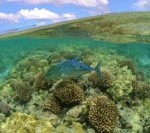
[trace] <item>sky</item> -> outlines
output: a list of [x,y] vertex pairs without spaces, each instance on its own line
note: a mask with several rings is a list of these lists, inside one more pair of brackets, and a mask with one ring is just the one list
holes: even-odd
[[19,29],[26,29],[26,28],[42,26],[70,20],[82,18],[92,16],[105,14],[110,13],[122,12],[141,11],[150,11],[150,0],[0,0],[0,34],[7,32],[16,31]]

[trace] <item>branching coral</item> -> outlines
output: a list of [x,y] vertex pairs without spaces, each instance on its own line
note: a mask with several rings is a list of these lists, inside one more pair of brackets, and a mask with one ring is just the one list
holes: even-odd
[[118,111],[114,103],[109,99],[105,96],[98,96],[92,99],[90,107],[89,112],[89,116],[88,114],[90,124],[99,132],[102,133],[111,133],[113,129],[116,124],[118,116]]
[[150,96],[150,86],[144,82],[136,80],[132,82],[132,85],[133,89],[132,94],[134,98],[145,98],[149,96]]
[[54,54],[50,55],[47,59],[47,60],[49,64],[58,62],[62,60],[64,58],[58,54]]
[[0,102],[0,112],[4,114],[7,114],[10,110],[10,108],[8,104],[4,102]]
[[59,100],[55,98],[54,95],[50,95],[47,100],[46,100],[42,106],[44,110],[48,110],[56,114],[60,112],[61,110],[61,105],[59,101],[57,101]]
[[39,120],[37,119],[33,116],[22,113],[17,112],[12,115],[12,116],[7,118],[6,121],[7,122],[2,123],[0,127],[1,128],[1,132],[4,133],[32,133],[48,133],[52,132],[53,128],[51,124],[48,120]]
[[137,80],[144,81],[145,80],[145,76],[143,71],[138,71],[137,73],[136,71],[136,76]]
[[34,84],[38,91],[39,90],[41,89],[44,90],[51,88],[53,83],[51,80],[48,80],[44,79],[44,73],[41,72],[37,74],[35,78],[35,83]]
[[134,73],[135,75],[136,71],[135,65],[133,61],[133,60],[129,59],[125,59],[120,61],[119,62],[120,67],[128,66],[126,67],[131,70],[133,75]]
[[60,100],[61,102],[62,103],[66,105],[78,104],[79,103],[83,100],[84,96],[83,90],[82,89],[79,85],[72,81],[68,80],[67,81],[63,81],[57,85],[54,91],[54,96]]
[[119,100],[124,100],[122,99],[126,100],[129,96],[133,89],[132,86],[132,81],[136,79],[136,78],[128,68],[127,70],[127,67],[120,68],[116,67],[115,71],[117,72],[114,75],[114,79],[112,83],[112,85],[107,91],[113,98],[113,99],[118,101]]
[[94,86],[98,87],[103,90],[105,90],[111,86],[112,82],[112,78],[109,72],[108,71],[104,71],[104,69],[101,73],[101,77],[100,79],[96,73],[93,73],[89,78],[90,81],[92,81]]
[[12,87],[14,88],[16,95],[16,97],[19,101],[24,102],[28,102],[26,101],[30,100],[32,92],[33,92],[33,88],[32,87],[29,83],[25,82],[21,81],[23,80],[19,80],[17,81],[16,79],[14,82],[13,80]]

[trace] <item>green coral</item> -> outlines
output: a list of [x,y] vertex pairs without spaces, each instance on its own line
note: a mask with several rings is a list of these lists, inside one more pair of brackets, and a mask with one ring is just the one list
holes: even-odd
[[4,133],[48,133],[53,132],[53,127],[49,121],[45,119],[39,120],[41,119],[38,119],[33,116],[18,112],[17,112],[12,115],[12,116],[7,118],[6,121],[1,124],[0,129],[1,127],[1,132]]
[[62,103],[66,105],[72,105],[80,103],[83,99],[84,98],[84,94],[83,90],[79,85],[72,81],[68,80],[64,81],[63,81],[57,85],[54,91],[54,96],[60,100],[61,102]]
[[16,95],[16,99],[17,99],[22,102],[26,102],[30,100],[32,92],[33,92],[33,88],[32,87],[28,82],[24,82],[21,80],[13,80],[12,85],[13,89],[14,88]]
[[35,76],[35,80],[34,85],[37,89],[38,90],[45,90],[51,88],[53,83],[51,80],[46,80],[44,76],[45,76],[45,73],[41,72],[40,72]]
[[85,133],[84,129],[81,124],[77,122],[73,122],[71,125],[67,125],[69,124],[67,123],[68,124],[64,123],[61,125],[57,127],[55,132],[58,133]]
[[121,67],[127,66],[127,68],[131,70],[134,75],[136,72],[135,64],[134,63],[132,59],[126,59],[119,61],[120,68]]
[[99,132],[102,133],[111,133],[113,129],[116,124],[118,117],[118,111],[115,105],[110,99],[105,96],[98,96],[96,97],[91,100],[91,104],[89,110],[89,114],[88,116],[90,124]]
[[108,90],[107,92],[112,96],[114,100],[120,100],[127,99],[127,96],[128,98],[133,89],[132,86],[132,80],[133,82],[136,78],[136,76],[132,74],[132,72],[126,67],[120,68],[116,67],[115,70],[114,79],[116,80],[113,80],[112,85]]

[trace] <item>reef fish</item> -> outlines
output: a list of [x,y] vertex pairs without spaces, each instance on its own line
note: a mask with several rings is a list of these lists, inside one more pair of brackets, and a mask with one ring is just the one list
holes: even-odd
[[45,75],[45,79],[49,80],[64,79],[75,78],[87,73],[92,71],[96,71],[100,79],[101,75],[100,66],[100,61],[95,68],[93,68],[81,62],[76,59],[67,59],[69,60],[61,61],[61,62],[54,65],[50,67],[47,71]]

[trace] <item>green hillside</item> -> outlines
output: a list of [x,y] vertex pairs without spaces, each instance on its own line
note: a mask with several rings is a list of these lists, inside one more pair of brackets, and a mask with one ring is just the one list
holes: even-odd
[[[67,22],[56,24],[54,25],[41,27],[24,31],[18,33],[14,33],[9,35],[5,35],[6,38],[6,36],[20,36],[41,37],[53,38],[56,37],[58,38],[63,37],[83,37],[101,40],[115,42],[139,42],[150,43],[150,12],[132,12],[128,13],[110,14],[109,14],[93,17],[82,19]],[[4,36],[0,36],[3,37],[4,37]]]

